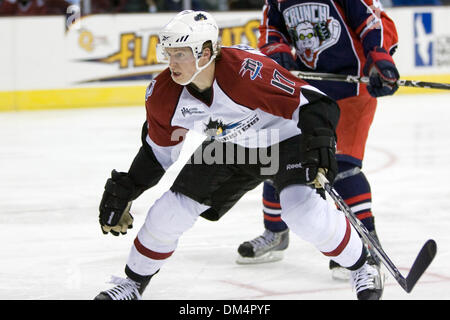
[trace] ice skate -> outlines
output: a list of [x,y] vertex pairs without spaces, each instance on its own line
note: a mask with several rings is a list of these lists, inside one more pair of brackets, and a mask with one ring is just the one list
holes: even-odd
[[370,255],[365,264],[360,268],[354,271],[351,271],[351,282],[356,291],[358,300],[380,300],[382,296],[384,288],[384,276],[380,269],[380,267]]
[[103,291],[98,294],[93,300],[141,300],[141,295],[145,288],[145,285],[134,281],[128,278],[124,279],[124,278],[115,277],[113,276],[110,283],[116,284],[116,286],[108,290]]
[[329,263],[329,268],[331,272],[331,276],[333,280],[342,281],[349,281],[351,277],[350,272],[350,270],[339,265],[339,264],[332,260],[330,260]]
[[[339,264],[332,260],[330,260],[329,264],[329,268],[331,272],[331,275],[333,280],[342,281],[348,281],[351,277],[350,272],[348,269],[341,266]],[[370,253],[371,258],[370,259],[371,262],[376,264],[379,269],[381,263],[378,258],[374,255],[370,246],[367,246],[368,249]],[[375,230],[371,231],[370,232],[371,236],[376,240],[379,245],[379,240]]]
[[252,240],[244,242],[239,246],[238,251],[239,255],[236,261],[239,264],[254,264],[280,261],[283,257],[283,251],[288,247],[289,241],[289,229],[279,232],[273,232],[266,229],[263,234]]

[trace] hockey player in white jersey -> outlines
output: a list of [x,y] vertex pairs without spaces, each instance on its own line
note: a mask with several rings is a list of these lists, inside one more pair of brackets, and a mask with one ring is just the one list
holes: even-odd
[[125,267],[126,279],[116,279],[116,286],[100,293],[96,298],[100,300],[139,299],[152,278],[171,257],[182,234],[194,225],[199,216],[214,221],[219,219],[247,192],[269,178],[280,194],[284,220],[294,234],[315,246],[323,254],[351,270],[358,299],[379,299],[383,291],[377,283],[376,270],[366,262],[367,252],[357,233],[341,212],[321,198],[315,191],[317,172],[324,172],[329,181],[333,181],[337,171],[335,155],[335,131],[339,116],[339,109],[334,101],[313,87],[295,77],[271,59],[249,48],[239,47],[220,48],[218,41],[218,27],[213,17],[207,12],[183,11],[174,17],[160,32],[158,51],[160,59],[169,62],[169,67],[155,78],[147,88],[146,97],[147,118],[142,130],[142,146],[127,172],[113,171],[106,183],[100,206],[99,220],[103,233],[124,234],[134,221],[130,213],[131,203],[143,192],[157,184],[168,168],[177,158],[187,130],[194,130],[205,134],[207,138],[182,169],[170,189],[151,206],[145,221],[133,243]]

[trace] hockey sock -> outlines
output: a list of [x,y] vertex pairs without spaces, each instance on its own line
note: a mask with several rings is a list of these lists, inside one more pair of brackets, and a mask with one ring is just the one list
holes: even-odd
[[287,229],[287,225],[285,223],[281,218],[281,208],[279,196],[276,190],[273,185],[266,181],[263,187],[263,207],[264,225],[265,229],[267,229],[273,232],[280,232]]
[[359,167],[347,162],[338,162],[339,172],[334,183],[334,187],[339,194],[357,217],[365,226],[370,231],[375,231],[374,218],[371,210],[372,198],[370,185],[366,177]]
[[130,279],[138,283],[139,283],[139,292],[142,296],[142,294],[146,288],[151,279],[155,274],[159,272],[159,270],[157,270],[154,274],[145,276],[140,275],[131,270],[127,264],[125,268],[125,273],[129,279]]

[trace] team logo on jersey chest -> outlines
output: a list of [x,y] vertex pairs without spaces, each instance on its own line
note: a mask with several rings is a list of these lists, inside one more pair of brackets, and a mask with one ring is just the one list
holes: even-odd
[[213,120],[210,118],[208,123],[206,124],[204,132],[207,136],[212,137],[214,137],[219,136],[224,134],[228,128],[228,125],[226,124],[220,120]]
[[240,120],[236,122],[226,123],[220,119],[214,120],[211,117],[206,125],[205,123],[204,133],[209,137],[220,142],[226,142],[231,140],[247,132],[256,124],[261,120],[256,114],[252,114],[244,119]]
[[304,64],[311,69],[315,69],[321,52],[337,43],[339,39],[341,31],[341,24],[329,14],[330,7],[325,4],[309,3],[292,6],[283,11],[283,14],[288,31],[295,44],[297,55]]

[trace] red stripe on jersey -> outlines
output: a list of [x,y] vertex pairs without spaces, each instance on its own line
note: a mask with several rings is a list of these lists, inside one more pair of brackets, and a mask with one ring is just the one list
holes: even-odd
[[373,217],[373,215],[371,211],[363,211],[365,212],[357,213],[356,215],[359,220],[362,220],[368,218]]
[[[345,28],[346,28],[351,38],[351,41],[353,45],[356,54],[356,58],[359,60],[360,70],[360,75],[362,75],[362,67],[364,64],[366,60],[362,43],[357,33],[349,27],[349,23],[344,9],[343,9],[339,3],[334,2],[335,7],[337,10],[342,20],[345,24]],[[367,90],[365,90],[367,95],[368,94]],[[364,85],[360,87],[365,87],[365,85]]]
[[381,14],[382,19],[383,23],[383,47],[389,52],[391,48],[395,47],[398,43],[398,36],[396,28],[394,22],[387,15],[384,11]]
[[264,220],[275,222],[278,222],[282,221],[280,214],[279,216],[269,216],[268,214],[264,214]]
[[351,231],[350,225],[348,220],[346,218],[346,231],[343,239],[336,249],[330,252],[321,252],[326,256],[330,256],[335,257],[339,255],[344,250],[348,243],[350,239]]
[[263,16],[260,26],[259,25],[260,36],[258,39],[258,48],[260,48],[267,43],[268,33],[267,28],[268,30],[268,14],[267,16],[269,6],[266,5],[265,7],[264,5]]
[[394,23],[390,17],[389,17],[384,10],[381,10],[374,5],[375,0],[362,0],[366,5],[367,7],[371,8],[374,12],[381,20],[381,24],[383,35],[383,42],[382,46],[389,52],[391,48],[397,45],[398,41],[398,36],[396,28]]
[[359,25],[357,29],[356,27],[355,33],[358,35],[360,35],[362,31],[367,25],[367,20],[365,20],[360,26]]
[[173,253],[175,251],[165,253],[161,253],[153,251],[147,248],[142,245],[137,237],[136,237],[134,241],[134,244],[138,252],[143,255],[151,259],[156,260],[161,260],[169,258]]
[[263,200],[263,204],[268,207],[277,209],[281,209],[281,207],[280,203],[272,202],[268,201],[264,199]]
[[370,192],[368,193],[361,194],[357,196],[356,196],[346,199],[345,198],[345,203],[350,206],[350,205],[366,200],[370,200],[371,198],[371,194]]

